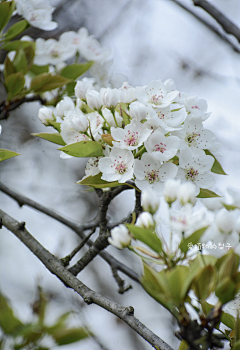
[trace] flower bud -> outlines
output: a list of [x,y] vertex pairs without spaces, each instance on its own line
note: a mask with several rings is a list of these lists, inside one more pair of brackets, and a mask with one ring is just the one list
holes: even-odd
[[134,119],[136,119],[140,121],[147,118],[147,113],[148,111],[146,106],[142,103],[138,101],[135,101],[131,103],[129,107],[130,107],[130,116]]
[[146,229],[150,228],[154,228],[154,221],[152,215],[148,212],[144,212],[140,214],[136,222],[136,226],[143,228],[147,228]]
[[131,237],[128,230],[125,225],[121,224],[119,226],[115,227],[111,230],[111,237],[108,238],[109,243],[115,247],[119,249],[122,249],[129,246],[131,241]]
[[109,146],[113,146],[112,140],[113,142],[114,140],[111,134],[104,134],[101,136],[103,141],[107,143]]
[[144,210],[145,211],[149,212],[153,215],[157,210],[159,206],[159,198],[157,194],[152,190],[147,190],[149,191],[143,191],[142,193],[141,200],[141,204]]
[[181,181],[180,180],[170,179],[168,180],[167,180],[164,187],[164,191],[163,194],[167,203],[170,205],[174,202],[177,198],[178,193]]
[[55,121],[56,119],[53,114],[53,110],[51,108],[47,107],[41,107],[39,110],[38,114],[38,118],[40,119],[42,123],[46,125],[46,126],[49,125],[48,121]]
[[89,88],[93,88],[94,79],[90,78],[83,78],[81,81],[77,81],[77,83],[75,87],[75,94],[77,98],[81,99],[85,99],[86,97],[86,93]]
[[74,110],[75,106],[74,107],[74,103],[70,97],[66,96],[56,105],[56,112],[58,116],[62,118],[64,117],[64,113],[70,110]]
[[194,205],[196,201],[196,197],[197,189],[195,185],[191,182],[185,182],[179,188],[177,197],[180,203],[183,205],[190,203],[193,205]]
[[103,102],[101,103],[107,107],[116,106],[120,100],[120,94],[119,90],[115,89],[107,88],[101,88],[100,91],[100,100]]
[[101,106],[102,105],[100,101],[99,94],[99,92],[93,89],[89,88],[86,93],[86,98],[88,106],[93,110],[97,109],[98,110]]

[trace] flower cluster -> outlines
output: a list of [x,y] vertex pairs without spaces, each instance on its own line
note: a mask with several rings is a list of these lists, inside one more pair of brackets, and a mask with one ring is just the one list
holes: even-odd
[[[126,81],[120,89],[112,88],[101,88],[99,92],[95,88],[91,79],[85,78],[78,82],[75,88],[76,101],[68,97],[64,98],[57,106],[52,118],[61,123],[61,137],[67,145],[81,141],[91,140],[99,143],[104,150],[104,156],[88,160],[86,175],[95,175],[101,172],[101,179],[110,182],[118,181],[120,184],[132,179],[141,191],[152,189],[162,196],[165,180],[176,178],[181,181],[195,184],[195,195],[199,193],[200,188],[210,188],[215,181],[211,171],[214,161],[212,152],[216,152],[219,148],[215,135],[210,131],[204,128],[203,123],[210,115],[207,111],[207,101],[176,91],[174,83],[171,79],[164,82],[158,80],[150,82],[147,86],[133,88]],[[42,109],[39,118],[44,122],[42,117]]]

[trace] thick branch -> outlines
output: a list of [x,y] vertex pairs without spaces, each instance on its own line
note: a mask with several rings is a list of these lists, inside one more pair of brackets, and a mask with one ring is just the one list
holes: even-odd
[[58,259],[48,251],[25,229],[24,224],[18,222],[2,211],[0,209],[0,217],[2,224],[22,241],[39,259],[46,267],[49,271],[55,275],[63,282],[79,294],[88,305],[92,303],[96,304],[122,319],[127,324],[148,342],[156,349],[165,350],[174,350],[144,325],[133,315],[134,311],[133,307],[124,307],[93,291],[70,273],[62,264],[59,259]]
[[[20,207],[26,205],[35,209],[43,213],[60,222],[73,230],[83,239],[87,236],[83,232],[84,229],[90,229],[98,225],[98,218],[94,219],[93,221],[87,222],[83,224],[77,224],[63,217],[54,211],[45,207],[38,203],[22,195],[21,195],[10,189],[2,183],[0,181],[0,191],[1,191],[8,195],[15,200],[16,200]],[[139,283],[139,276],[135,272],[125,265],[117,260],[108,253],[103,251],[98,254],[112,267],[110,268],[115,268],[123,273],[129,277],[133,280]],[[88,246],[92,246],[93,242],[89,239],[86,243]]]
[[236,37],[239,43],[240,41],[240,28],[231,21],[221,12],[215,7],[207,1],[205,0],[193,0],[194,5],[202,8],[203,9],[210,15],[221,25],[225,32],[232,35]]

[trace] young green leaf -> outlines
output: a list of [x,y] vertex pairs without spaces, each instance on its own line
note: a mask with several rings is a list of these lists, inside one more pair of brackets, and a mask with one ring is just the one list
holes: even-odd
[[6,89],[8,93],[8,100],[12,99],[12,97],[18,94],[23,88],[25,83],[25,79],[23,74],[20,72],[9,75],[6,79],[5,82]]
[[186,239],[182,239],[181,243],[180,243],[179,247],[183,253],[187,253],[188,249],[194,245],[198,243],[201,237],[207,228],[208,227],[205,227],[198,230],[193,233],[188,237]]
[[21,155],[17,153],[16,152],[4,149],[0,149],[0,162],[16,156]]
[[29,23],[25,20],[22,20],[16,23],[8,29],[8,30],[5,35],[5,40],[8,41],[12,39],[23,32],[25,30],[29,27],[30,27]]
[[227,175],[223,169],[221,165],[216,158],[209,150],[205,150],[206,155],[209,155],[213,157],[214,158],[214,162],[212,167],[211,170],[214,173],[222,175]]
[[92,66],[94,62],[92,61],[88,61],[90,62],[82,63],[76,63],[68,65],[61,70],[60,75],[66,78],[73,80],[77,79],[77,78],[83,74]]
[[53,90],[69,83],[71,80],[59,75],[53,75],[50,73],[43,73],[38,75],[32,79],[30,89],[34,91],[39,93]]
[[88,337],[89,335],[85,329],[83,328],[73,328],[69,329],[63,328],[57,330],[51,334],[54,339],[58,345],[64,345],[79,341]]
[[134,238],[139,240],[145,244],[158,254],[162,252],[162,243],[158,236],[150,230],[144,228],[138,227],[134,225],[130,224],[126,224],[127,227],[132,234]]
[[44,73],[48,73],[49,71],[49,65],[40,66],[33,64],[30,71],[32,73],[35,75],[43,74]]
[[36,136],[49,141],[56,144],[65,146],[66,144],[63,140],[60,134],[58,133],[32,133],[33,136]]
[[94,176],[89,176],[78,182],[78,184],[84,185],[86,186],[90,186],[94,188],[101,188],[116,187],[121,185],[123,185],[116,181],[114,182],[108,182],[104,180],[101,179],[102,173],[100,173]]
[[200,192],[197,196],[197,198],[209,198],[218,197],[222,197],[220,196],[214,192],[207,189],[204,189],[200,188]]
[[98,157],[103,155],[103,151],[102,147],[98,142],[94,141],[79,141],[81,142],[73,143],[61,148],[59,148],[59,150],[64,152],[69,155],[76,157]]
[[15,68],[12,62],[9,58],[7,55],[4,63],[4,69],[3,74],[4,72],[4,77],[6,80],[6,77],[12,74],[16,73]]
[[4,28],[10,19],[14,10],[15,6],[15,5],[14,1],[8,1],[4,2],[1,2],[0,5],[0,31]]
[[12,309],[9,304],[6,298],[1,294],[0,295],[0,311],[1,309],[0,316],[0,328],[7,334],[11,334],[15,331],[23,326],[23,323],[18,319],[15,316]]

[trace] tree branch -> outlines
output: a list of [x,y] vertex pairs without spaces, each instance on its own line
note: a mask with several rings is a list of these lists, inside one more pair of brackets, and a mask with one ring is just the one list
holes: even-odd
[[134,311],[133,307],[124,307],[95,292],[89,288],[67,270],[57,258],[48,251],[25,229],[25,225],[18,222],[0,209],[0,217],[2,224],[23,242],[30,250],[33,254],[37,256],[50,272],[56,276],[64,283],[77,292],[87,304],[93,303],[105,309],[120,318],[156,349],[165,350],[173,350],[169,345],[151,331],[134,316]]
[[197,13],[189,7],[179,0],[173,0],[175,3],[176,4],[185,10],[193,16],[207,27],[212,31],[220,38],[232,46],[232,47],[236,52],[240,53],[240,47],[236,44],[225,34],[219,30],[219,29],[204,18],[202,17]]
[[0,106],[0,120],[7,119],[9,116],[9,112],[13,111],[14,110],[24,103],[26,102],[30,102],[39,101],[44,105],[46,102],[47,101],[40,96],[38,95],[35,96],[27,97],[17,100],[10,101],[3,101]]
[[240,28],[231,21],[221,12],[215,7],[207,1],[205,0],[192,0],[195,6],[201,7],[203,9],[211,16],[221,25],[225,32],[232,35],[240,42]]
[[[18,203],[20,207],[26,205],[39,211],[47,215],[70,228],[77,233],[80,238],[84,239],[86,236],[83,231],[85,229],[90,229],[98,225],[98,217],[92,221],[82,224],[77,224],[63,217],[54,211],[50,209],[45,207],[38,203],[30,199],[25,196],[21,195],[10,189],[2,183],[0,181],[0,191],[1,191],[8,195]],[[113,257],[108,253],[103,251],[98,254],[112,267],[110,268],[115,268],[123,273],[129,277],[134,281],[139,283],[139,276],[135,272],[125,265]],[[92,246],[94,244],[89,238],[86,243],[88,246]]]

